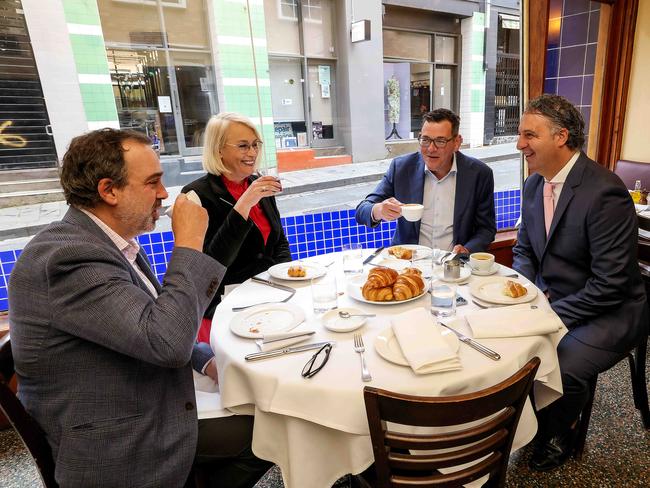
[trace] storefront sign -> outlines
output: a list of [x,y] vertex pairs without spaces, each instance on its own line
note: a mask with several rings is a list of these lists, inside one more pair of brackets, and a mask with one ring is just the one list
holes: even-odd
[[351,42],[358,42],[370,40],[370,20],[367,19],[351,23]]

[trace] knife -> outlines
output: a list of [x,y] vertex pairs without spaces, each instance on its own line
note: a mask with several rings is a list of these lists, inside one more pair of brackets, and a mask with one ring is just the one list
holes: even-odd
[[479,352],[492,359],[496,361],[502,357],[498,353],[486,347],[472,339],[466,336],[454,329],[441,322],[439,322],[442,326],[448,329],[454,333],[459,339],[462,342],[473,348]]
[[309,350],[318,349],[322,347],[327,344],[333,344],[333,341],[327,341],[323,342],[319,342],[300,346],[291,347],[270,351],[253,353],[245,356],[245,361],[251,361],[269,358],[294,353],[301,352]]
[[384,248],[384,246],[380,246],[382,247],[377,248],[371,255],[366,258],[363,262],[364,265],[367,264],[375,258]]
[[268,285],[269,286],[286,291],[291,292],[295,292],[295,289],[291,287],[284,285],[279,284],[269,280],[257,277],[258,276],[253,276],[251,279],[252,281]]

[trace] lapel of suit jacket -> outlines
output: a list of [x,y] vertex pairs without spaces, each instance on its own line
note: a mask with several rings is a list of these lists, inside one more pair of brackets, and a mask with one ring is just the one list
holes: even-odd
[[[534,195],[532,200],[529,204],[529,211],[530,219],[526,221],[526,226],[530,237],[530,241],[536,256],[541,260],[542,255],[547,242],[543,203],[543,194],[544,178],[539,175],[531,175],[531,179],[533,177],[538,178],[537,185],[534,190]],[[529,203],[524,201],[524,204]]]
[[582,152],[578,159],[569,173],[564,184],[557,204],[554,212],[552,221],[544,250],[545,252],[557,226],[564,213],[565,213],[570,202],[573,198],[575,193],[574,189],[581,184],[585,167],[586,157]]
[[[419,151],[415,171],[412,176],[412,180],[413,198],[412,202],[401,202],[405,203],[423,202],[425,177],[425,163],[421,154]],[[417,243],[419,239],[421,220],[419,220],[413,223],[415,228],[415,242]]]
[[[163,290],[157,278],[154,274],[147,256],[141,247],[136,257],[136,262],[137,264],[148,279],[153,285],[156,290],[158,294]],[[149,289],[143,282],[144,288],[149,293]],[[140,279],[139,275],[138,277],[139,281]]]
[[461,219],[464,214],[470,199],[466,195],[476,187],[475,182],[476,174],[470,170],[469,165],[464,156],[460,152],[456,152],[456,169],[457,167],[455,190],[453,218],[453,239],[454,243],[458,242],[457,232],[461,227]]

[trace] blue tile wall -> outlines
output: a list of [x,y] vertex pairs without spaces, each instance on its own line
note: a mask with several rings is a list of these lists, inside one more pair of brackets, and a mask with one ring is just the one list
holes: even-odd
[[600,9],[599,2],[585,0],[551,0],[550,4],[544,92],[562,95],[572,102],[581,112],[586,121],[585,134],[588,134],[593,87]]
[[[382,222],[378,227],[370,228],[356,224],[354,210],[342,210],[322,213],[287,217],[281,219],[293,258],[298,259],[321,254],[340,251],[344,243],[361,243],[364,248],[372,248],[389,245],[396,226],[395,222]],[[150,233],[138,237],[138,241],[148,256],[157,277],[162,282],[173,247],[173,233],[169,232]],[[498,229],[513,228],[520,215],[520,189],[494,193],[494,198]],[[0,311],[8,309],[7,289],[11,270],[21,250],[0,251]]]

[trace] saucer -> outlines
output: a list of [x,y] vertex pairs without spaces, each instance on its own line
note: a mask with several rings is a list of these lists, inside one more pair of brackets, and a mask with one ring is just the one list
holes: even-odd
[[491,268],[489,270],[483,271],[472,269],[472,274],[478,276],[489,276],[494,274],[499,271],[500,266],[499,264],[495,262]]
[[351,314],[359,314],[364,313],[361,309],[347,307],[345,308],[339,308],[328,311],[327,313],[323,315],[322,319],[324,327],[333,332],[349,332],[360,328],[366,321],[366,317],[351,317],[346,319],[339,316],[338,311],[345,311]]

